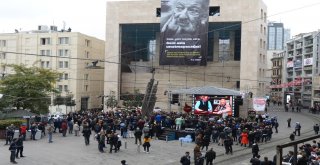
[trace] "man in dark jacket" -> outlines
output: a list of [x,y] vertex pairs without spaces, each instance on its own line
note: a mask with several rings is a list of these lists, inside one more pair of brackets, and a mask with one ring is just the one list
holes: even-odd
[[313,128],[316,135],[318,134],[319,130],[319,125],[317,124],[315,124]]
[[261,163],[260,159],[259,161],[260,155],[256,155],[258,156],[251,158],[250,162],[251,164],[252,165],[260,165]]
[[23,136],[24,135],[20,134],[18,139],[17,140],[16,145],[17,149],[16,154],[16,158],[19,159],[19,154],[20,152],[20,157],[24,157],[23,154]]
[[9,149],[11,153],[10,158],[10,162],[14,164],[18,164],[17,163],[15,160],[16,154],[17,144],[17,140],[18,139],[14,138],[11,143]]
[[141,141],[142,131],[141,132],[140,128],[137,127],[134,133],[135,139],[135,143],[136,145],[138,140],[139,141],[139,145],[141,145]]
[[111,154],[114,147],[114,149],[116,154],[117,150],[118,137],[116,133],[112,133],[112,134],[110,138],[110,144],[109,142],[110,146],[110,152]]
[[85,139],[85,145],[89,145],[90,144],[90,140],[91,130],[86,122],[85,124],[84,122],[83,131],[82,132]]
[[254,143],[252,146],[252,150],[253,158],[257,157],[259,154],[259,147],[257,143]]
[[188,152],[186,152],[184,156],[181,157],[180,162],[182,165],[190,165],[191,164],[190,157],[190,153]]
[[205,156],[206,160],[206,165],[212,165],[213,164],[216,157],[216,152],[212,150],[214,149],[212,147],[210,150],[206,152]]

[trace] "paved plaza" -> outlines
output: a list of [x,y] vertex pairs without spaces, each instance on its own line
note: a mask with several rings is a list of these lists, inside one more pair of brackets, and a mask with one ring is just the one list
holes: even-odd
[[[98,150],[98,144],[91,135],[89,147],[85,145],[83,136],[76,137],[71,134],[67,134],[67,138],[56,132],[53,137],[53,143],[47,143],[47,137],[34,141],[28,140],[24,142],[24,152],[25,158],[17,159],[18,164],[29,165],[59,165],[63,164],[74,165],[97,165],[101,164],[114,165],[121,165],[120,160],[126,160],[129,165],[179,165],[180,158],[186,151],[190,152],[193,160],[193,149],[195,145],[194,143],[184,143],[182,144],[178,141],[172,141],[152,140],[150,152],[149,154],[142,152],[144,148],[140,147],[140,152],[138,146],[134,144],[134,138],[122,139],[122,146],[120,152],[109,154],[109,144],[105,149],[106,153],[100,153]],[[294,128],[287,128],[287,124],[286,122],[288,117],[292,117],[292,125],[299,121],[302,125],[302,133],[307,132],[311,135],[312,133],[312,127],[315,123],[316,120],[310,118],[311,114],[305,111],[301,113],[284,112],[281,110],[272,111],[270,107],[268,113],[269,111],[270,116],[277,116],[280,125],[278,134],[274,133],[271,141],[287,138]],[[210,144],[209,148],[213,148],[217,153],[216,164],[226,164],[222,161],[232,157],[235,159],[233,164],[245,165],[250,163],[248,157],[241,157],[241,153],[246,152],[251,152],[251,148],[245,148],[238,145],[233,145],[234,151],[234,155],[224,155],[224,147],[220,146],[216,144]],[[0,164],[10,164],[10,153],[8,149],[9,145],[4,145],[6,141],[2,140],[0,142]],[[274,152],[264,154],[269,157],[276,151],[274,146]],[[265,144],[261,144],[260,147],[263,148]]]

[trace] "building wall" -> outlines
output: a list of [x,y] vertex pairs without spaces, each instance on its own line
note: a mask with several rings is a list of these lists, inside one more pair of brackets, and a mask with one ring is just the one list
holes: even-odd
[[[255,97],[265,95],[266,80],[264,75],[267,69],[266,64],[266,28],[267,24],[266,19],[267,11],[266,6],[262,1],[258,0],[238,1],[230,0],[218,1],[210,0],[210,6],[220,6],[220,16],[209,16],[209,22],[242,22],[241,27],[241,61],[235,61],[231,60],[223,62],[218,61],[218,59],[214,59],[213,62],[208,62],[207,66],[159,66],[159,38],[157,38],[157,49],[153,66],[156,70],[155,79],[159,82],[157,96],[158,99],[156,105],[164,109],[169,107],[167,103],[169,97],[163,92],[173,89],[207,85],[208,86],[215,86],[234,89],[236,88],[236,81],[240,81],[240,90],[248,92],[252,91]],[[136,87],[144,94],[147,83],[152,76],[151,73],[121,73],[120,68],[121,59],[119,50],[121,49],[120,40],[121,24],[160,23],[160,17],[156,17],[156,8],[160,8],[160,0],[149,0],[147,1],[113,1],[107,2],[106,13],[106,50],[105,57],[111,62],[106,64],[104,94],[108,95],[110,91],[115,91],[118,98],[122,92],[133,92]],[[148,65],[147,62],[139,65]]]
[[[86,66],[91,63],[95,59],[99,59],[103,60],[105,49],[105,44],[102,40],[76,32],[39,31],[31,31],[29,32],[23,32],[8,34],[0,34],[0,40],[5,40],[8,44],[4,47],[0,47],[0,51],[8,52],[5,59],[0,58],[0,63],[5,64],[24,64],[28,66],[35,66],[55,70],[63,74],[68,74],[66,79],[65,75],[55,84],[56,88],[62,87],[61,96],[72,95],[76,103],[76,107],[72,110],[80,110],[81,101],[80,101],[81,97],[89,97],[88,108],[96,108],[101,106],[101,101],[97,97],[103,94],[103,81],[104,69],[95,70],[91,69],[86,69]],[[68,38],[68,44],[60,44],[58,39],[63,37]],[[48,44],[42,45],[42,38],[50,38],[50,43]],[[2,67],[0,71],[10,75],[11,71],[7,68]],[[60,56],[60,49],[67,54]],[[88,80],[84,79],[84,74],[88,74]],[[88,90],[85,90],[84,85],[88,85]],[[60,62],[63,62],[63,68],[60,67]],[[51,54],[46,54],[48,50]]]
[[[290,94],[292,97],[294,102],[301,102],[304,107],[309,107],[313,106],[313,101],[316,100],[314,90],[318,83],[316,77],[319,76],[319,65],[317,60],[319,57],[319,52],[318,48],[319,40],[319,31],[316,31],[308,33],[303,33],[296,36],[287,42],[287,52],[285,60],[286,63],[290,63],[290,60],[293,64],[293,67],[286,66],[285,71],[286,78],[285,80],[287,83],[298,79],[300,79],[304,82],[300,85],[296,85],[292,87],[286,88],[285,93]],[[306,60],[307,60],[312,61],[308,65]]]

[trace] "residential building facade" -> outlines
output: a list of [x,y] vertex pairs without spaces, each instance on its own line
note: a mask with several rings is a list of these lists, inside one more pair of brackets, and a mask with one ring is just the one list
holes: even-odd
[[[136,0],[132,1],[108,1],[106,12],[106,51],[105,58],[108,59],[105,65],[105,76],[104,95],[108,95],[113,90],[119,99],[124,93],[132,93],[137,88],[141,93],[145,93],[147,84],[152,76],[152,71],[154,71],[154,77],[158,84],[157,101],[155,106],[165,109],[169,109],[168,103],[171,98],[165,93],[174,89],[188,88],[199,86],[214,86],[232,89],[236,89],[247,92],[252,92],[254,96],[264,96],[266,93],[266,88],[269,83],[265,78],[267,60],[266,56],[267,42],[267,8],[262,0],[251,0],[243,1],[225,0],[221,1],[209,0],[209,7],[208,38],[206,42],[208,45],[207,62],[205,66],[177,65],[159,65],[159,56],[161,47],[160,40],[160,28],[161,12],[167,8],[161,8],[161,4],[167,2],[156,0]],[[189,98],[185,98],[183,100],[187,103]],[[185,105],[183,102],[178,105]]]
[[[51,107],[51,112],[58,111],[62,111],[62,113],[67,113],[68,111],[83,110],[101,107],[102,102],[100,97],[103,96],[103,84],[104,69],[86,69],[93,61],[98,59],[102,60],[104,57],[105,47],[105,41],[77,32],[65,31],[57,31],[57,26],[50,26],[50,30],[47,26],[39,26],[37,30],[21,32],[0,34],[0,64],[23,64],[27,66],[35,66],[57,71],[61,73],[60,77],[55,86],[59,91],[62,97],[71,96],[75,102],[76,106],[68,109],[63,109],[56,107]],[[10,69],[3,66],[0,69],[1,74],[5,75],[13,73]],[[52,100],[56,97],[52,96]]]
[[290,97],[294,103],[301,103],[305,107],[311,107],[317,99],[319,91],[316,87],[318,83],[316,77],[319,76],[319,60],[318,62],[319,54],[319,30],[314,32],[300,34],[296,36],[287,42],[287,46],[286,50],[287,54],[285,59],[286,63],[285,74],[285,82],[291,84],[287,89],[286,87],[285,95]]
[[271,79],[270,86],[274,87],[272,88],[270,88],[270,101],[273,102],[278,103],[276,104],[283,102],[284,91],[282,87],[280,86],[283,82],[283,76],[284,70],[283,72],[284,64],[284,57],[286,57],[286,53],[285,51],[281,51],[283,52],[273,54],[271,60],[272,65],[271,72]]

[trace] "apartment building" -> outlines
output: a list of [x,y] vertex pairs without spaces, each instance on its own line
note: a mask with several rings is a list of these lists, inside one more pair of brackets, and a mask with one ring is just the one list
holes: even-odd
[[290,85],[285,89],[285,96],[289,96],[293,101],[297,103],[301,103],[305,107],[309,107],[313,106],[314,102],[319,100],[319,90],[317,87],[319,83],[317,78],[319,75],[319,31],[315,31],[313,32],[300,34],[296,36],[290,40],[285,44],[287,45],[286,52],[287,52],[285,60],[286,61],[285,76],[285,83]]
[[[95,61],[104,59],[105,47],[105,41],[77,32],[72,32],[71,29],[58,31],[56,26],[39,26],[37,30],[9,33],[0,34],[0,64],[24,64],[27,66],[35,66],[57,71],[61,73],[61,75],[55,86],[60,92],[62,97],[71,96],[75,102],[76,106],[67,108],[62,106],[56,107],[50,107],[50,112],[60,111],[64,113],[71,111],[88,109],[101,107],[103,95],[104,77],[104,69],[90,69],[90,65]],[[4,75],[12,73],[9,69],[2,66],[0,69],[0,73]],[[52,96],[52,100],[56,97]],[[99,64],[102,66],[105,64]]]
[[280,103],[278,102],[283,102],[284,91],[281,85],[283,83],[284,75],[283,77],[284,70],[283,72],[284,61],[284,57],[286,57],[286,53],[285,51],[281,51],[283,52],[273,54],[271,60],[272,65],[271,72],[271,79],[270,86],[273,88],[270,88],[270,100],[273,102]]

